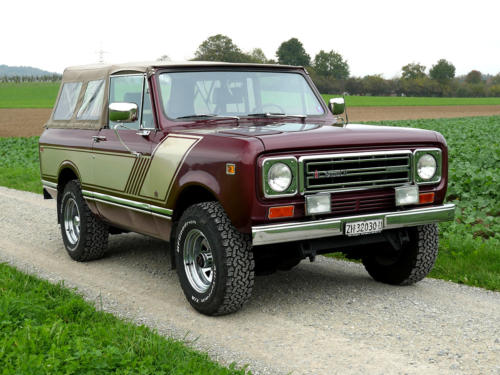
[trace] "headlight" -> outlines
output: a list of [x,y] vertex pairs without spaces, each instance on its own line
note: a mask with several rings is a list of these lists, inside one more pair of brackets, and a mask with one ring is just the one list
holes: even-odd
[[292,181],[292,173],[289,167],[283,163],[279,162],[274,164],[273,164],[269,170],[268,175],[268,183],[270,188],[276,192],[282,192],[288,189]]
[[437,165],[436,160],[432,155],[428,154],[423,154],[419,159],[417,163],[417,170],[418,176],[422,179],[427,181],[431,179],[435,174],[437,169]]

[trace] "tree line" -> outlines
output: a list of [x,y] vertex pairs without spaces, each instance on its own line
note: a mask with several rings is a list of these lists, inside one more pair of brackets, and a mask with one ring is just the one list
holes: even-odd
[[36,76],[14,75],[9,76],[5,75],[0,77],[0,82],[5,83],[11,83],[34,82],[58,82],[62,80],[62,75],[54,73],[54,74]]
[[[347,93],[351,95],[379,95],[457,97],[480,97],[491,96],[500,97],[500,73],[494,76],[484,75],[475,69],[463,76],[455,76],[455,66],[450,62],[444,59],[438,60],[426,73],[427,67],[419,63],[411,62],[401,68],[401,77],[386,79],[377,74],[360,77],[351,76],[348,63],[339,53],[333,50],[328,51],[322,50],[312,58],[306,51],[302,43],[295,37],[281,43],[276,52],[276,59],[268,59],[259,47],[247,52],[242,51],[228,36],[217,34],[204,40],[195,52],[194,60],[203,61],[217,61],[243,63],[275,63],[289,65],[298,65],[306,67],[310,75],[320,92],[327,94]],[[169,56],[162,56],[161,60],[166,60]]]

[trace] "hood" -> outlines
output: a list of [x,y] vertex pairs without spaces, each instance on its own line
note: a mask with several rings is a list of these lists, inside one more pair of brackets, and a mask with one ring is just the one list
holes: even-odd
[[200,129],[190,129],[189,132],[235,137],[256,137],[263,143],[266,151],[273,151],[345,147],[381,146],[388,145],[408,145],[435,144],[439,143],[437,133],[433,131],[410,128],[393,127],[373,125],[349,124],[343,127],[322,124],[290,122],[276,122],[271,124],[253,123],[246,123],[239,126],[217,126]]

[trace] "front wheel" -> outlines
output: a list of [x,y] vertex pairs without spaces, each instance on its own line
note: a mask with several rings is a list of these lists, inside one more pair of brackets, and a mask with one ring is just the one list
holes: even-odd
[[181,286],[187,299],[194,308],[205,315],[222,315],[238,311],[250,297],[254,282],[254,262],[249,235],[241,233],[234,228],[220,204],[216,202],[204,202],[190,207],[183,213],[177,226],[175,249],[176,266]]
[[409,229],[409,242],[402,246],[400,250],[386,252],[376,251],[369,255],[363,257],[362,261],[367,271],[375,280],[389,284],[398,285],[409,285],[417,282],[423,279],[431,270],[434,264],[438,254],[438,229],[437,224],[430,224]]

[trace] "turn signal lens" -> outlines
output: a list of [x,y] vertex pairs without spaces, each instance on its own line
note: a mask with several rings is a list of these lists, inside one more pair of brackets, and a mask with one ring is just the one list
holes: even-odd
[[419,202],[420,204],[433,203],[434,201],[435,193],[433,192],[429,192],[431,193],[421,193],[419,196]]
[[294,213],[294,206],[279,206],[277,207],[270,207],[268,215],[269,219],[284,218],[289,217],[293,217]]

